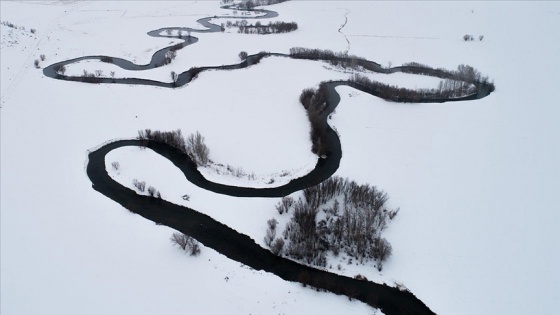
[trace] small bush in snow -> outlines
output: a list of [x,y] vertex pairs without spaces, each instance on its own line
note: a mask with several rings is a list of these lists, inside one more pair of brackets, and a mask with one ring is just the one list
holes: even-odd
[[238,57],[242,60],[245,60],[246,59],[248,55],[246,51],[241,51],[238,56],[240,56]]
[[277,220],[273,218],[267,221],[268,227],[264,240],[266,245],[269,247],[271,247],[272,243],[276,236],[276,227],[278,223]]
[[41,61],[44,61],[46,57],[44,54],[41,54],[40,57]]
[[193,256],[197,256],[200,252],[200,246],[198,242],[198,241],[191,237],[182,233],[174,233],[170,239],[172,243],[178,245],[184,250],[188,252]]
[[39,61],[40,60],[36,59],[34,61],[34,65],[37,69],[40,68]]
[[118,161],[115,161],[111,163],[112,166],[114,170],[119,170],[120,165]]
[[139,191],[143,192],[145,191],[145,187],[146,183],[144,181],[140,182],[136,179],[133,180],[133,184]]
[[286,213],[288,212],[290,207],[293,205],[294,201],[294,200],[292,197],[288,196],[285,197],[284,196],[277,206],[276,207],[276,208],[279,213],[279,214],[283,214],[285,211]]

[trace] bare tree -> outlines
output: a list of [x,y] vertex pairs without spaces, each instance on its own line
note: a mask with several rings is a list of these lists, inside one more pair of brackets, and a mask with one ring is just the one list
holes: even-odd
[[178,77],[178,75],[175,71],[171,71],[170,75],[172,80],[172,83],[175,85],[177,81]]
[[190,134],[187,138],[187,147],[188,152],[194,159],[197,164],[203,166],[207,165],[209,161],[209,151],[208,147],[204,143],[205,138],[197,131],[195,134]]
[[377,262],[377,267],[379,271],[381,271],[383,267],[383,263],[388,259],[392,252],[392,248],[390,244],[387,240],[383,238],[378,237],[374,239],[373,248],[373,255]]

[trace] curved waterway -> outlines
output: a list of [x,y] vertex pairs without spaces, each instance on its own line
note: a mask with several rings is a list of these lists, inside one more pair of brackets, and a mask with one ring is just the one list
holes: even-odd
[[[257,270],[270,272],[288,281],[294,281],[338,294],[342,294],[381,309],[386,315],[407,314],[434,314],[426,305],[410,292],[404,291],[382,284],[354,279],[309,267],[275,255],[258,245],[249,237],[236,231],[204,214],[190,208],[174,204],[164,200],[138,194],[134,191],[114,181],[109,175],[105,166],[105,158],[108,153],[117,148],[128,146],[146,146],[175,164],[188,180],[197,186],[216,193],[239,197],[281,197],[320,183],[334,174],[338,168],[342,155],[340,139],[327,123],[328,117],[340,102],[340,97],[335,88],[341,85],[346,85],[375,96],[380,96],[377,91],[349,81],[331,81],[326,83],[328,94],[327,105],[321,113],[321,122],[326,128],[330,151],[328,155],[318,159],[315,167],[311,172],[280,187],[268,188],[257,188],[230,186],[212,182],[203,177],[192,160],[186,155],[175,148],[163,143],[147,140],[122,140],[108,143],[89,153],[87,167],[87,174],[91,181],[94,189],[129,210],[159,224],[163,224],[193,237],[209,247],[230,258]],[[167,35],[163,35],[168,29],[194,33],[221,32],[221,27],[210,22],[214,18],[261,19],[279,16],[276,12],[261,9],[250,10],[260,16],[217,16],[200,19],[199,23],[206,28],[202,30],[189,28],[163,28],[148,32],[151,37],[181,38],[185,42],[156,51],[148,65],[138,65],[121,58],[109,58],[105,56],[89,56],[63,61],[44,68],[43,73],[53,79],[81,82],[84,78],[61,75],[55,69],[83,60],[99,60],[104,59],[123,69],[137,71],[152,69],[161,64],[166,53],[173,49],[177,50],[196,43],[199,39],[193,36],[182,37]],[[175,83],[133,78],[95,78],[95,83],[147,85],[174,88],[186,85],[202,71],[242,69],[256,64],[264,57],[294,58],[288,55],[275,53],[262,53],[249,56],[241,63],[230,65],[201,67],[182,72]],[[424,99],[409,101],[418,103],[458,101],[479,99],[490,94],[484,85],[478,85],[476,93],[459,98],[447,99]],[[416,67],[399,67],[384,69],[377,63],[370,61],[363,61],[374,71],[386,73],[409,72]],[[446,77],[448,74],[434,70],[433,76]]]

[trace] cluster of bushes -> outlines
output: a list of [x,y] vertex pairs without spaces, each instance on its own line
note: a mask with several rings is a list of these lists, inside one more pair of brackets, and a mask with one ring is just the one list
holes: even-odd
[[330,149],[328,144],[327,131],[327,126],[322,115],[322,113],[327,106],[328,94],[328,90],[325,83],[321,83],[318,89],[309,88],[302,91],[299,99],[301,103],[306,110],[308,119],[311,126],[310,136],[312,144],[312,152],[320,157],[330,154]]
[[[387,210],[385,204],[388,199],[387,194],[374,186],[364,185],[338,177],[331,177],[322,183],[304,190],[303,197],[295,201],[290,197],[284,197],[277,207],[279,211],[286,212],[293,208],[293,216],[283,232],[283,239],[281,248],[278,253],[313,265],[326,266],[326,252],[331,251],[335,256],[342,252],[362,263],[372,259],[376,261],[378,270],[382,270],[384,261],[391,255],[391,246],[387,240],[381,237],[382,231],[387,227],[388,221],[395,217],[399,210]],[[277,241],[271,241],[275,236],[276,224],[271,219],[264,242],[272,249],[278,250],[280,245],[274,248]],[[323,218],[317,222],[317,217],[321,209],[324,213]]]
[[159,130],[152,131],[151,129],[139,130],[137,139],[142,140],[151,140],[167,144],[179,150],[183,153],[189,155],[198,165],[203,166],[207,165],[209,161],[209,148],[205,145],[204,138],[198,131],[194,134],[190,134],[185,141],[180,129],[173,131],[157,131]]
[[[145,192],[145,189],[146,185],[145,181],[141,181],[141,182],[136,179],[133,180],[133,185],[141,192]],[[158,190],[151,186],[149,186],[147,192],[148,190],[148,194],[152,197],[155,197],[161,199],[161,194]]]
[[[463,40],[466,41],[474,41],[474,36],[469,34],[465,34],[463,37]],[[484,39],[484,35],[479,35],[479,41],[482,41]]]
[[200,252],[200,246],[197,240],[189,236],[182,233],[174,233],[170,239],[171,242],[175,245],[177,245],[182,249],[188,252],[190,252],[191,256],[196,256],[201,253]]
[[40,55],[40,60],[39,62],[39,59],[35,59],[34,62],[34,64],[35,68],[39,69],[40,67],[40,62],[41,61],[44,61],[46,58],[47,57],[43,54]]
[[239,27],[238,33],[251,34],[257,34],[262,35],[280,33],[286,33],[294,31],[298,29],[298,26],[296,22],[280,22],[282,21],[274,22],[270,22],[267,24],[261,24],[258,20],[254,25],[245,23],[237,23],[238,25],[232,24]]

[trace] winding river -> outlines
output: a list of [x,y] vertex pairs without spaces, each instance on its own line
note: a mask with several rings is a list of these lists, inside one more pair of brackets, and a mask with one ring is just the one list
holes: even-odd
[[[311,172],[280,187],[268,188],[256,188],[229,186],[209,181],[200,174],[195,163],[186,155],[170,145],[149,140],[122,140],[108,143],[89,153],[87,167],[87,174],[95,190],[118,203],[127,209],[159,224],[163,224],[195,238],[207,246],[232,259],[257,270],[262,270],[273,273],[287,281],[295,281],[324,290],[354,298],[381,309],[386,315],[407,314],[434,314],[426,305],[410,292],[385,285],[351,278],[308,267],[275,255],[255,243],[251,238],[232,229],[208,216],[187,207],[177,205],[164,200],[137,194],[135,191],[121,185],[110,177],[105,166],[105,158],[108,153],[117,148],[129,146],[145,146],[168,159],[177,166],[188,180],[197,186],[216,193],[240,197],[281,197],[320,183],[334,174],[338,168],[342,155],[340,139],[327,123],[328,117],[340,102],[340,97],[335,88],[341,85],[347,85],[373,95],[379,96],[375,91],[355,83],[344,81],[331,81],[326,83],[328,94],[327,106],[321,113],[321,122],[326,128],[330,152],[325,158],[318,158],[316,166]],[[195,68],[181,73],[175,83],[133,78],[96,78],[96,83],[147,85],[174,88],[188,84],[200,72],[210,70],[229,70],[245,68],[257,64],[262,57],[293,58],[287,54],[265,53],[250,56],[239,64]],[[154,37],[179,38],[178,36],[162,35],[168,29],[197,33],[220,32],[221,27],[210,22],[214,18],[235,18],[242,19],[269,18],[279,16],[276,12],[261,9],[251,10],[260,16],[227,16],[203,18],[197,21],[207,29],[200,30],[189,28],[163,28],[149,32],[148,35]],[[165,55],[174,46],[170,46],[155,52],[149,64],[138,65],[122,58],[110,58],[113,64],[123,69],[137,71],[152,69],[160,65]],[[84,60],[101,60],[107,56],[87,56],[56,63],[44,68],[43,73],[53,79],[73,81],[83,81],[80,77],[66,76],[56,72],[56,68]],[[478,92],[461,98],[447,99],[421,99],[414,102],[440,102],[478,99],[487,96],[490,92],[482,86],[478,86]],[[404,72],[409,71],[411,67],[399,67],[384,69],[377,63],[367,61],[370,67],[384,73]],[[181,49],[197,42],[199,38],[188,36],[183,43],[177,44],[174,49]],[[435,75],[445,77],[444,73]]]

